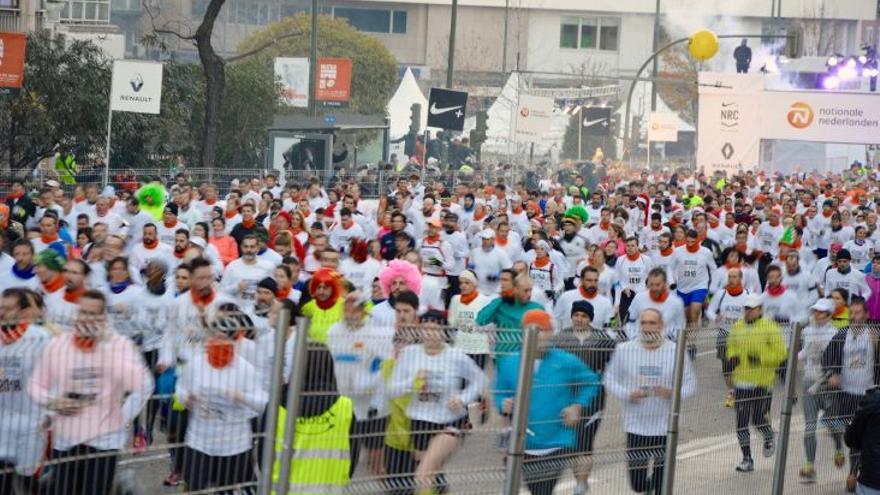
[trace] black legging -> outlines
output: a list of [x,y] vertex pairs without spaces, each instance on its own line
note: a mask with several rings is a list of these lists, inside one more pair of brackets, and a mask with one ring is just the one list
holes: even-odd
[[744,457],[751,458],[750,436],[749,425],[754,425],[762,435],[765,442],[771,440],[773,436],[773,432],[766,415],[770,411],[772,395],[768,389],[760,388],[749,389],[735,388],[736,431],[740,446]]
[[[633,491],[637,493],[644,493],[653,491],[655,495],[660,495],[662,490],[667,436],[644,436],[627,433],[626,442],[626,452],[630,484]],[[653,469],[651,475],[648,474],[649,465],[653,459]]]
[[[118,451],[99,450],[89,446],[80,445],[66,451],[52,450],[51,459],[61,461],[54,466],[52,479],[50,483],[41,487],[40,495],[109,495],[113,489],[117,463]],[[83,459],[64,461],[65,458],[75,457],[90,456]]]
[[[154,423],[164,399],[153,396],[148,401],[145,407],[145,420],[144,431],[149,443],[152,443]],[[153,377],[154,383],[157,383],[161,374],[155,371],[158,360],[159,350],[145,351],[142,355],[146,365],[151,372]],[[136,421],[136,429],[140,420],[139,417]]]
[[534,456],[526,454],[524,457],[523,468],[523,480],[527,486],[529,491],[533,495],[552,495],[559,478],[565,468],[569,466],[570,460],[563,449],[544,456]]
[[[11,494],[16,493],[31,494],[36,493],[37,481],[34,476],[23,476],[15,473],[15,464],[4,461],[0,461],[0,494]],[[20,493],[13,490],[16,486],[22,490]]]

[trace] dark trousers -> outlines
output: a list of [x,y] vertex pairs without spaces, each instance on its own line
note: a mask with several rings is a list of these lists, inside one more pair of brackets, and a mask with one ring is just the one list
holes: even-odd
[[[112,493],[117,464],[118,451],[109,451],[96,449],[85,445],[79,445],[67,451],[52,450],[51,460],[60,462],[54,466],[52,479],[49,484],[43,487],[40,492],[43,495],[106,495]],[[63,459],[86,456],[87,458],[68,461]]]
[[635,296],[635,292],[626,293],[622,291],[620,296],[619,313],[619,321],[623,322],[628,321],[628,316],[629,308]]
[[[251,450],[232,456],[210,456],[199,451],[186,447],[184,455],[185,459],[183,475],[187,485],[187,491],[199,491],[212,487],[219,488],[232,486],[256,481],[251,455]],[[246,487],[242,489],[243,493],[253,493],[253,487]],[[230,494],[235,491],[230,488],[229,490],[218,491],[214,493]]]
[[749,68],[749,64],[736,64],[736,67],[737,73],[748,73]]
[[[182,444],[185,439],[188,422],[188,410],[176,411],[169,408],[169,414],[167,432],[167,439],[170,444]],[[171,458],[172,472],[181,473],[184,467],[184,456],[185,447],[171,447],[169,451]]]
[[568,467],[569,459],[564,450],[560,450],[544,456],[534,456],[526,454],[524,457],[523,468],[523,479],[529,491],[533,495],[552,495],[559,478],[565,468]]
[[[630,485],[633,491],[637,493],[643,493],[652,492],[656,495],[660,495],[663,483],[664,462],[666,451],[666,436],[644,436],[627,433],[626,440],[626,453]],[[653,472],[649,475],[649,466],[653,460]]]
[[737,437],[744,457],[751,457],[750,438],[750,424],[755,426],[762,435],[765,441],[772,439],[773,432],[768,420],[767,415],[770,409],[772,396],[770,390],[761,388],[747,389],[735,388],[735,405]]
[[[14,472],[15,466],[13,463],[0,461],[0,494],[18,494],[29,495],[37,493],[37,482],[35,476],[22,476]],[[21,491],[13,491],[17,489]]]
[[[162,404],[163,399],[153,396],[148,401],[145,407],[145,420],[144,431],[149,443],[152,443],[153,437],[153,432],[155,420]],[[159,350],[155,350],[142,353],[146,365],[153,375],[154,383],[158,381],[160,374],[155,372],[155,368],[158,361]],[[140,419],[138,418],[135,423],[135,429],[140,428]]]
[[460,289],[459,276],[447,275],[448,282],[448,286],[444,293],[444,297],[445,307],[448,308],[450,304],[452,297],[456,295],[460,294]]

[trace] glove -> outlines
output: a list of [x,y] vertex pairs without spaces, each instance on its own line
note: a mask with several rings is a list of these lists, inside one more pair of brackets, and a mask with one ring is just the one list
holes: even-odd
[[496,282],[500,279],[499,275],[490,275],[488,276],[487,277],[487,281],[492,282]]
[[547,290],[543,292],[548,299],[554,299],[555,294],[553,290]]
[[378,415],[378,410],[374,407],[372,407],[368,409],[368,419],[373,419],[377,417]]

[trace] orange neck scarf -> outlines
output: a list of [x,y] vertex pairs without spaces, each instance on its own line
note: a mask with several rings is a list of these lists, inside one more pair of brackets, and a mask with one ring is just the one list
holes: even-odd
[[469,304],[477,298],[479,294],[477,290],[473,290],[470,294],[462,294],[460,295],[460,299],[461,303],[467,305]]
[[85,288],[79,288],[72,291],[65,289],[63,296],[63,299],[68,302],[74,304],[78,303],[79,299],[85,292]]
[[64,279],[62,275],[58,274],[57,276],[48,282],[42,284],[43,288],[46,293],[53,293],[61,289],[64,285]]
[[656,303],[663,303],[667,300],[669,293],[668,289],[664,289],[662,292],[659,297],[654,295],[654,293],[649,291],[649,295],[652,301]]
[[206,306],[212,302],[215,298],[215,294],[213,290],[206,296],[202,296],[198,294],[196,290],[189,290],[191,295],[193,303],[197,306],[202,307]]
[[206,354],[208,362],[214,369],[221,369],[226,367],[233,361],[235,348],[234,346],[234,342],[223,339],[210,339],[206,344]]

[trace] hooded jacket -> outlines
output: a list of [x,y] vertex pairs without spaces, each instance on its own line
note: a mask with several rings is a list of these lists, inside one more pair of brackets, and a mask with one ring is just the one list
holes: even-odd
[[880,389],[875,388],[868,391],[860,403],[852,422],[847,428],[845,434],[845,443],[851,448],[859,449],[861,453],[861,465],[858,483],[875,490],[880,490]]

